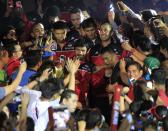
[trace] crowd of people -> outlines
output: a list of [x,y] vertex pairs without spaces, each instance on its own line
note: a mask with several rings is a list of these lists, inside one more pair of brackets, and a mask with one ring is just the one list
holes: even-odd
[[[106,17],[104,20],[96,19],[87,12],[75,7],[71,8],[68,13],[62,13],[60,9],[56,5],[44,6],[48,2],[41,0],[37,0],[37,6],[36,10],[29,13],[25,13],[21,1],[15,0],[7,0],[5,11],[0,13],[0,113],[0,131],[111,131],[167,131],[168,129],[168,24],[165,18],[159,13],[153,9],[148,9],[142,10],[137,14],[125,3],[121,1],[115,2],[115,6],[111,6],[104,15]],[[120,15],[116,14],[114,7],[118,8]],[[161,13],[167,16],[167,11]]]

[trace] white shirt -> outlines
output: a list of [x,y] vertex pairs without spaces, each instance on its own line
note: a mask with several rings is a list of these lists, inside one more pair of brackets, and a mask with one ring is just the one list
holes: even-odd
[[[35,123],[35,131],[45,131],[45,130],[47,127],[49,121],[48,108],[51,107],[60,107],[59,100],[49,101],[41,101],[40,98],[42,93],[40,91],[25,89],[27,88],[22,88],[21,91],[23,93],[25,93],[30,95],[30,98],[27,110],[27,115],[33,119]],[[55,121],[55,124],[57,128],[65,128],[66,126],[65,121],[66,123],[69,119],[70,115],[69,111],[65,110],[64,113],[53,113],[53,117]]]

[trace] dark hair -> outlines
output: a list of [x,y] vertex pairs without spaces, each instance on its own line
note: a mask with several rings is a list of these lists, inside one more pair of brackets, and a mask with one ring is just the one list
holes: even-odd
[[45,12],[45,17],[48,18],[50,16],[57,17],[58,16],[59,18],[60,13],[60,9],[55,5],[51,5],[53,6],[48,7],[46,13]]
[[27,130],[25,131],[34,131],[35,124],[34,123],[33,119],[29,117],[27,117],[26,126],[27,124]]
[[55,66],[54,62],[50,60],[45,60],[47,61],[43,61],[43,62],[39,69],[38,70],[39,73],[42,74],[44,70],[48,69],[49,68],[53,70],[54,72],[55,70]]
[[164,131],[167,131],[168,129],[168,116],[166,116],[163,121],[163,127]]
[[85,109],[81,110],[78,114],[78,121],[82,121],[80,120],[85,121],[86,121],[86,129],[92,129],[96,127],[97,126],[101,125],[103,120],[102,121],[103,118],[100,112],[96,109]]
[[7,26],[3,35],[6,36],[8,35],[6,34],[8,34],[10,30],[16,30],[16,28],[14,26],[10,25],[8,26]]
[[157,106],[155,110],[155,114],[157,119],[159,120],[163,120],[168,114],[168,112],[167,107],[163,106],[159,105],[161,106]]
[[0,127],[3,127],[4,121],[8,119],[6,113],[2,111],[0,113]]
[[32,51],[28,51],[25,56],[25,60],[27,63],[28,68],[32,68],[36,66],[38,63],[42,61],[42,59],[41,50],[30,50]]
[[123,29],[123,35],[128,38],[131,39],[132,39],[133,29],[133,27],[128,23],[124,23],[121,25]]
[[112,48],[106,47],[101,50],[101,54],[107,53],[107,52],[111,54],[115,54],[113,50],[111,49]]
[[91,110],[88,114],[88,115],[86,119],[86,129],[92,129],[96,127],[96,126],[100,126],[102,123],[102,118],[103,120],[101,113],[97,110]]
[[54,30],[63,29],[67,29],[68,27],[67,28],[67,23],[63,21],[58,21],[53,24],[53,28]]
[[97,26],[93,18],[88,18],[84,20],[81,24],[81,26],[83,29],[92,27],[97,28]]
[[165,84],[166,80],[166,71],[164,69],[160,68],[156,69],[155,68],[152,72],[152,75],[151,76],[152,80],[154,80],[156,84]]
[[127,63],[125,69],[126,67],[126,71],[128,71],[128,68],[133,65],[136,66],[139,71],[143,70],[142,69],[142,67],[138,62],[134,61],[131,61]]
[[163,37],[159,42],[161,48],[166,49],[168,52],[168,37]]
[[63,99],[68,99],[72,97],[70,96],[74,95],[72,94],[77,95],[75,91],[68,89],[62,92],[64,93],[61,94],[60,103],[64,102],[63,101]]
[[81,9],[77,8],[73,8],[70,10],[70,14],[82,13],[80,12],[82,12]]
[[86,47],[88,50],[89,46],[88,43],[85,38],[84,38],[80,37],[82,38],[77,39],[74,44],[75,49],[77,47]]
[[138,47],[143,51],[150,51],[152,48],[152,44],[148,37],[143,34],[137,33],[136,32],[133,36],[134,45],[137,47]]
[[61,89],[65,88],[64,87],[64,85],[62,79],[52,78],[50,79],[43,81],[45,82],[40,83],[39,88],[39,89],[42,93],[42,97],[46,99],[51,99],[52,98],[54,94],[59,93],[60,93]]
[[16,51],[16,46],[19,45],[16,41],[11,41],[11,43],[6,46],[5,47],[6,50],[8,51],[9,57],[12,57],[14,52]]
[[142,112],[146,112],[147,111],[151,108],[152,108],[153,105],[151,101],[145,100],[141,101],[134,101],[130,104],[129,108],[131,112],[135,114],[136,117],[139,117]]
[[135,82],[134,87],[134,98],[135,96],[134,100],[136,101],[140,101],[144,100],[144,98],[143,95],[144,97],[143,87],[147,88],[145,87],[147,86],[145,81],[141,80],[139,80]]

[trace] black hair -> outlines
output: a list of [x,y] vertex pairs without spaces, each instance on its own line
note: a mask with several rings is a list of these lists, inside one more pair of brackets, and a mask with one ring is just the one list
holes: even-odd
[[107,53],[107,52],[111,54],[115,54],[113,50],[111,49],[112,48],[106,47],[101,50],[101,54]]
[[159,42],[161,48],[166,49],[168,52],[168,37],[163,37]]
[[11,41],[11,43],[5,46],[5,49],[8,51],[9,57],[12,57],[14,52],[16,51],[16,46],[19,45],[17,41]]
[[53,24],[53,28],[54,30],[59,29],[67,29],[68,27],[66,22],[62,21],[58,21]]
[[44,70],[48,69],[49,68],[53,70],[54,72],[55,70],[55,66],[54,62],[50,60],[45,60],[47,61],[43,61],[43,62],[39,69],[38,70],[39,73],[42,74]]
[[[160,105],[161,106],[157,106],[155,110],[156,110],[156,112],[157,116],[156,116],[158,119],[159,120],[163,120],[168,114],[168,112],[167,107]],[[159,117],[160,118],[158,118],[158,117]]]
[[10,30],[16,30],[16,28],[12,25],[8,25],[10,26],[7,26],[5,30],[3,35],[6,36],[8,35],[6,34],[8,34]]
[[135,33],[133,36],[134,45],[137,47],[138,47],[143,51],[150,51],[152,48],[152,44],[148,37],[143,34],[139,33]]
[[146,112],[147,111],[151,108],[152,108],[153,105],[151,101],[145,100],[141,101],[134,101],[130,104],[129,108],[131,112],[135,114],[136,117],[139,117],[142,112]]
[[77,8],[73,8],[70,10],[70,14],[82,13],[80,12],[82,12],[81,9]]
[[128,38],[131,39],[132,39],[133,29],[133,27],[128,23],[122,23],[122,27],[124,30],[123,31],[123,35]]
[[81,37],[82,38],[77,39],[74,44],[75,49],[77,47],[86,47],[88,50],[89,46],[88,43],[85,38]]
[[42,57],[41,50],[30,50],[32,51],[28,51],[25,56],[25,60],[27,63],[28,68],[32,68],[36,66],[38,63],[42,61]]
[[156,84],[165,84],[166,80],[166,71],[164,69],[160,68],[156,69],[155,68],[152,72],[152,76],[151,74],[152,80],[154,80]]
[[81,24],[81,26],[83,29],[92,27],[97,28],[97,26],[93,18],[88,18],[84,20]]
[[59,16],[60,14],[60,9],[55,5],[51,5],[53,6],[48,7],[46,13],[45,12],[45,17],[49,18],[47,17],[51,16]]
[[142,67],[138,62],[134,61],[131,61],[127,63],[125,68],[127,72],[128,70],[128,68],[133,65],[136,66],[139,71],[143,70],[142,69]]
[[39,89],[42,93],[42,97],[46,99],[51,99],[53,96],[54,95],[57,93],[59,94],[60,92],[64,87],[63,80],[61,79],[54,78],[50,78],[50,79],[43,81],[45,82],[40,83],[39,88]]
[[80,121],[83,120],[81,121],[86,121],[86,129],[92,129],[96,127],[96,126],[100,126],[101,125],[103,120],[101,119],[103,119],[101,113],[96,109],[85,109],[81,110],[78,114],[78,118],[77,116],[79,122]]
[[69,89],[64,91],[63,91],[62,95],[61,93],[60,103],[62,103],[64,99],[68,99],[71,98],[72,95],[77,95],[75,91]]
[[28,117],[27,118],[26,124],[27,126],[27,130],[25,131],[34,131],[35,124],[32,118]]
[[6,113],[2,111],[0,113],[0,127],[3,127],[4,121],[8,119]]
[[164,131],[167,131],[168,129],[168,116],[166,116],[163,120],[163,127]]
[[102,123],[102,118],[103,120],[101,113],[97,110],[91,110],[88,114],[88,115],[86,119],[86,129],[92,129],[96,127],[96,126],[100,126]]
[[145,81],[141,80],[139,80],[135,82],[134,87],[134,98],[135,96],[134,100],[136,101],[140,101],[144,100],[144,98],[143,95],[144,97],[143,87],[147,88],[145,87],[147,86]]

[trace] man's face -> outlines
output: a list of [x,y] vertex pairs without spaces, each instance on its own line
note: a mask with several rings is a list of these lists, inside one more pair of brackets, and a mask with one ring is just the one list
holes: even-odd
[[85,34],[89,39],[94,40],[96,36],[96,31],[95,27],[89,27],[84,29]]
[[82,14],[80,13],[74,13],[76,14],[71,14],[70,17],[71,21],[73,25],[76,29],[79,29],[80,25],[80,24],[82,21]]
[[67,29],[55,29],[53,32],[55,38],[58,43],[61,42],[63,42],[65,40],[67,32]]
[[78,96],[76,94],[72,94],[71,97],[72,98],[67,99],[64,101],[64,105],[68,107],[68,109],[72,114],[76,109],[78,100]]
[[76,47],[75,49],[76,57],[81,60],[83,60],[85,57],[87,52],[87,48],[85,47]]
[[103,24],[102,26],[101,24],[100,30],[100,34],[99,32],[100,36],[100,39],[103,41],[109,41],[107,40],[111,39],[111,34],[112,36],[111,29],[111,28],[109,24]]
[[130,65],[128,68],[127,74],[130,79],[133,78],[136,80],[137,80],[141,77],[143,72],[141,71],[143,70],[138,70],[138,68],[134,65]]
[[32,34],[34,38],[38,38],[43,36],[44,34],[44,26],[43,25],[39,23],[39,24],[36,25],[33,29]]
[[108,52],[106,52],[102,54],[102,56],[104,60],[105,65],[109,65],[113,66],[113,64],[117,58],[116,59],[115,55]]

